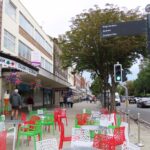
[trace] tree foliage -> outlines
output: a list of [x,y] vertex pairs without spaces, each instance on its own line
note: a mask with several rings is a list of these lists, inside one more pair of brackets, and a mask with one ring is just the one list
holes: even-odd
[[[116,6],[109,4],[107,4],[105,9],[101,9],[97,6],[88,10],[89,11],[84,11],[80,14],[73,18],[72,19],[71,31],[67,31],[65,35],[59,37],[59,42],[63,52],[62,57],[63,67],[75,66],[75,70],[79,71],[88,71],[92,73],[96,77],[100,77],[105,90],[109,84],[111,88],[111,86],[107,81],[111,75],[112,89],[113,94],[115,89],[114,83],[113,74],[113,65],[118,62],[122,64],[123,68],[130,68],[132,64],[135,60],[137,58],[141,55],[145,55],[145,36],[141,35],[135,36],[131,36],[117,37],[119,36],[103,39],[100,35],[100,27],[103,25],[134,20],[144,19],[138,8],[130,10],[122,9]],[[122,30],[127,30],[126,28]]]
[[150,61],[147,60],[146,62],[145,60],[142,66],[144,67],[141,67],[141,71],[139,72],[138,77],[134,82],[136,95],[143,96],[144,94],[144,97],[146,93],[150,93],[150,85],[149,87],[150,83]]
[[102,91],[102,83],[101,79],[99,79],[98,77],[96,78],[95,79],[91,85],[90,90],[91,88],[92,93],[96,96],[98,96]]

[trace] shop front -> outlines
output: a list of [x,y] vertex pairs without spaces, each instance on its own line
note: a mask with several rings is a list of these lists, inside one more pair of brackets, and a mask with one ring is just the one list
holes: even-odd
[[[17,88],[18,88],[22,98],[22,101],[24,101],[24,99],[27,95],[28,93],[32,91],[31,88],[30,82],[28,82],[29,81],[35,78],[37,78],[36,77],[38,73],[38,68],[35,67],[30,64],[27,63],[17,57],[1,52],[0,53],[0,103],[1,101],[0,105],[3,110],[1,108],[1,111],[9,111],[10,107],[9,100],[7,106],[9,107],[5,107],[6,103],[3,101],[7,91],[8,95],[10,95],[16,87]],[[24,78],[25,77],[29,79],[26,81]],[[4,109],[8,108],[7,109],[7,110]],[[9,96],[7,97],[9,98]]]

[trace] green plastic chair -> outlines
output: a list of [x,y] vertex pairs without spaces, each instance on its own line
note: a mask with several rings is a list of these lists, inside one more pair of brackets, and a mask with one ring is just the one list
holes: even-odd
[[30,111],[29,114],[29,118],[34,115],[37,115],[37,110],[33,111]]
[[95,132],[97,131],[90,130],[90,139],[94,139],[95,134],[97,134],[101,134],[101,131],[99,130],[98,129],[97,133]]
[[78,123],[76,117],[75,120],[75,128],[80,128],[82,126],[78,125]]
[[18,148],[20,144],[20,140],[21,136],[26,136],[27,138],[32,137],[33,137],[34,141],[34,150],[36,150],[36,137],[39,136],[40,136],[40,140],[42,140],[42,135],[41,124],[39,123],[37,124],[29,124],[20,126],[18,130],[18,137],[17,146],[17,150],[18,150]]
[[40,121],[42,126],[52,126],[53,130],[53,135],[55,133],[54,126],[55,125],[54,118],[54,114],[45,114],[43,119],[40,120],[42,121]]
[[121,123],[121,116],[120,115],[116,115],[116,122],[118,127],[120,127]]

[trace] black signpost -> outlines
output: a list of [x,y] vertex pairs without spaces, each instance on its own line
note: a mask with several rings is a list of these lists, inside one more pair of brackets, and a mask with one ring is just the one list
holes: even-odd
[[101,28],[101,36],[102,38],[106,38],[116,36],[122,36],[137,35],[146,33],[147,29],[147,24],[146,20],[137,20],[139,21],[134,21],[122,22],[114,24],[103,25]]

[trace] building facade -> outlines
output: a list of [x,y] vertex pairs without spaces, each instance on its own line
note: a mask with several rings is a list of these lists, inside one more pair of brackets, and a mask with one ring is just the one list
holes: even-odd
[[70,85],[63,75],[60,78],[60,72],[56,73],[59,67],[54,71],[54,45],[53,41],[49,37],[42,29],[39,25],[19,0],[2,0],[0,3],[0,63],[0,93],[1,107],[3,104],[3,97],[6,90],[9,90],[10,94],[17,86],[24,102],[29,94],[33,94],[34,98],[35,105],[39,106],[46,105],[51,104],[49,105],[55,104],[55,88],[66,88],[70,86]]

